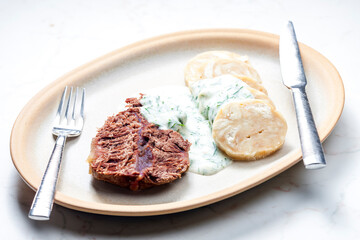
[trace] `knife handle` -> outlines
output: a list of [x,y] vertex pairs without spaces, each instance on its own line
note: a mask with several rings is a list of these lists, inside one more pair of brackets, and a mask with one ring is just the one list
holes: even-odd
[[305,90],[305,86],[301,87],[291,89],[295,108],[301,145],[304,165],[305,165],[306,169],[319,169],[325,167],[326,163],[322,147],[317,131],[311,110]]

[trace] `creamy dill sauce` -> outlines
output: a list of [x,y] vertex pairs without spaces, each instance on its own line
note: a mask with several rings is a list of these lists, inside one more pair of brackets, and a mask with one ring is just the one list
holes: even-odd
[[210,79],[201,80],[194,83],[190,86],[191,91],[198,108],[201,114],[212,124],[221,106],[227,103],[246,99],[250,99],[254,98],[250,91],[246,88],[248,84],[246,84],[235,77],[231,75],[223,75],[218,77]]
[[143,106],[141,110],[142,115],[149,121],[159,126],[160,129],[171,129],[180,133],[186,139],[192,143],[189,153],[190,165],[189,171],[204,175],[211,175],[216,173],[230,164],[233,161],[229,158],[218,149],[212,137],[212,133],[211,124],[222,104],[238,99],[253,98],[251,94],[239,80],[233,77],[223,76],[212,79],[200,80],[191,86],[191,93],[188,87],[178,86],[174,86],[162,87],[143,92],[144,96],[140,101]]
[[160,129],[171,129],[177,131],[186,139],[192,143],[189,153],[190,166],[189,171],[204,175],[211,175],[219,171],[230,164],[231,160],[224,155],[221,151],[219,151],[212,137],[212,133],[209,123],[199,112],[194,101],[192,101],[192,95],[187,87],[177,86],[178,87],[160,88],[164,90],[161,94],[146,93],[141,100],[142,107],[141,110],[142,115],[149,121],[159,126]]

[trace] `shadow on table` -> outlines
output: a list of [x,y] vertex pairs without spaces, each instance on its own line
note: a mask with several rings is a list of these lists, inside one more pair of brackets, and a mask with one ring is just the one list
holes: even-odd
[[[218,230],[231,236],[231,232],[240,238],[242,234],[247,234],[257,231],[263,224],[282,224],[294,209],[308,208],[309,204],[320,203],[313,208],[321,206],[321,202],[335,201],[316,191],[331,176],[340,176],[346,173],[346,165],[339,161],[329,161],[327,168],[316,171],[305,170],[301,162],[286,171],[262,184],[238,195],[214,204],[185,212],[159,216],[139,217],[126,217],[106,216],[80,212],[55,205],[50,221],[42,222],[34,221],[29,219],[28,223],[37,231],[49,231],[49,228],[74,236],[92,237],[113,236],[148,238],[160,236],[166,233],[166,237],[178,237],[180,232],[199,237],[214,238]],[[34,195],[33,191],[19,178],[17,197],[19,206],[26,217]],[[324,146],[336,144],[337,138],[335,133],[334,137],[330,136]]]

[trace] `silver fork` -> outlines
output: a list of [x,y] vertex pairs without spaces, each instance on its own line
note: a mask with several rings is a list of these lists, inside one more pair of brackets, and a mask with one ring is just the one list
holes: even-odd
[[[72,86],[68,95],[68,87],[65,87],[56,115],[53,126],[52,133],[57,136],[57,139],[41,182],[41,184],[35,195],[31,208],[28,215],[30,219],[39,220],[49,220],[52,209],[58,176],[64,148],[67,137],[76,137],[80,135],[82,131],[84,119],[84,109],[85,89],[76,88],[75,95]],[[79,103],[79,93],[81,90],[81,100]]]

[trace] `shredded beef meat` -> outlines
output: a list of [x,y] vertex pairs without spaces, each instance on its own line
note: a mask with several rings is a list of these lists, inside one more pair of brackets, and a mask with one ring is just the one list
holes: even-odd
[[189,158],[188,153],[191,144],[178,133],[172,130],[161,130],[154,124],[147,121],[140,113],[141,104],[140,102],[142,95],[138,98],[128,98],[126,101],[128,109],[108,118],[103,127],[98,130],[96,137],[92,139],[91,152],[89,158],[90,170],[92,174],[96,179],[106,181],[124,187],[129,188],[134,191],[168,183],[180,178],[184,172],[186,172],[189,166]]

